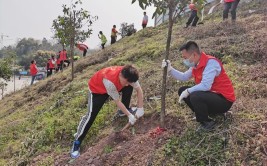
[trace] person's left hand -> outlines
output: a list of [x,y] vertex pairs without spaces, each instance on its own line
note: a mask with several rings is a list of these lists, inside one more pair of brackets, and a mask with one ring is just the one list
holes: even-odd
[[182,99],[187,98],[189,95],[188,89],[185,89],[181,94],[179,98],[179,103],[183,102],[182,101]]
[[139,118],[143,116],[144,114],[144,108],[143,107],[141,108],[137,108],[136,114],[135,114],[137,118]]

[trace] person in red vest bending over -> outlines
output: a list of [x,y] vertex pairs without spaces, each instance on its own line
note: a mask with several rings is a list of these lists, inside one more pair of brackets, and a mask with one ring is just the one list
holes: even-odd
[[84,44],[76,44],[76,46],[79,50],[83,51],[83,57],[85,57],[87,52],[88,46]]
[[38,73],[38,69],[36,65],[36,61],[34,60],[31,61],[30,70],[30,75],[32,76],[31,85],[33,84],[36,77],[41,75],[42,77],[43,78],[44,78],[43,74],[36,74]]
[[173,68],[169,60],[162,62],[162,67],[166,67],[169,74],[174,78],[181,81],[186,81],[193,77],[195,82],[195,86],[184,86],[180,88],[178,92],[179,96],[179,102],[181,103],[182,99],[186,103],[195,114],[197,122],[200,122],[200,127],[197,129],[207,131],[212,130],[215,126],[216,122],[208,116],[210,115],[217,114],[221,114],[227,112],[231,107],[234,101],[236,100],[233,86],[223,67],[222,63],[219,60],[212,56],[208,55],[201,51],[197,44],[193,41],[189,41],[179,49],[182,53],[183,61],[185,65],[190,68],[185,72],[181,72]]
[[65,66],[63,66],[66,61],[68,67],[70,63],[69,59],[68,61],[67,53],[66,49],[63,49],[59,54],[60,58],[59,56],[60,64],[60,70],[63,70],[61,69]]
[[232,22],[235,23],[236,19],[236,11],[238,4],[240,0],[224,0],[224,6],[223,15],[223,19],[224,21],[228,19],[228,15],[230,8],[231,10]]
[[191,3],[190,5],[189,3],[189,8],[191,11],[190,17],[189,18],[186,24],[185,28],[187,28],[192,22],[192,27],[195,27],[196,26],[199,19],[199,17],[197,15],[197,9],[195,5],[196,4]]
[[[98,71],[89,79],[88,84],[89,91],[88,102],[88,110],[87,114],[82,117],[77,129],[77,130],[71,151],[71,158],[77,158],[80,154],[79,150],[82,142],[87,133],[94,121],[97,115],[105,102],[110,96],[116,104],[117,106],[124,114],[128,116],[129,123],[133,125],[136,121],[136,117],[138,118],[144,115],[143,102],[143,93],[140,85],[138,81],[139,77],[139,74],[136,68],[131,65],[127,65],[123,66],[115,66],[104,68]],[[137,93],[137,109],[134,116],[131,112],[134,112],[129,108],[133,89],[135,89]],[[120,91],[122,96],[120,101]]]

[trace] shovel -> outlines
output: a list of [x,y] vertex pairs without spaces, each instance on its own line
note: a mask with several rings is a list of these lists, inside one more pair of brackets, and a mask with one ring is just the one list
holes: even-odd
[[211,7],[208,13],[208,14],[212,14],[213,11],[215,7],[216,7],[222,3],[223,3],[223,0],[220,0],[220,2]]
[[[129,122],[121,129],[121,133],[122,132],[131,126],[130,122]],[[137,122],[138,119],[136,115],[134,115],[136,119]],[[138,109],[136,107],[131,108],[134,109],[132,108]]]
[[203,24],[205,23],[203,21],[204,17],[204,7],[201,12],[201,20],[198,24],[198,25]]

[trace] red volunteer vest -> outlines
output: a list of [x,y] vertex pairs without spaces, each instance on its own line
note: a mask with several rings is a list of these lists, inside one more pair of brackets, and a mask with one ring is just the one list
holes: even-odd
[[143,20],[142,23],[143,24],[147,24],[148,21],[147,20]]
[[88,47],[84,44],[77,44],[77,48],[82,51],[84,51],[86,49],[87,51]]
[[90,89],[92,93],[102,94],[106,94],[107,92],[105,87],[103,83],[103,79],[105,78],[112,82],[114,84],[118,91],[120,91],[123,87],[120,83],[119,79],[119,75],[122,70],[123,66],[111,66],[113,67],[108,67],[100,70],[94,74],[88,82],[89,89]]
[[223,67],[221,62],[213,56],[207,55],[203,52],[202,52],[201,56],[200,61],[196,68],[193,68],[192,73],[193,76],[195,80],[195,83],[198,84],[200,83],[202,79],[202,75],[205,68],[209,59],[214,59],[219,62],[219,63],[221,67],[221,73],[217,76],[215,78],[211,88],[210,91],[216,93],[223,95],[226,99],[232,102],[233,102],[236,100],[233,87],[231,81],[227,75]]
[[65,60],[67,60],[67,54],[66,56],[67,52],[65,51],[61,51],[60,54],[60,59],[59,57],[60,61]]
[[234,2],[236,0],[224,0],[224,2],[229,3],[230,2]]
[[52,63],[52,59],[51,59],[48,61],[49,65],[49,69],[51,69],[55,68],[54,64]]
[[196,5],[191,3],[189,6],[190,9],[193,10],[197,10],[195,6]]
[[60,65],[60,60],[61,62],[60,57],[59,55],[59,58],[57,60],[57,65]]
[[37,71],[37,66],[35,64],[31,64],[30,67],[30,74],[33,76],[37,74],[38,70]]

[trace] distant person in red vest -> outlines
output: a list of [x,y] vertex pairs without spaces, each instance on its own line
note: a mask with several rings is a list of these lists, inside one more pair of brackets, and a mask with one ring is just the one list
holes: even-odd
[[[71,151],[71,158],[77,158],[80,154],[79,150],[82,142],[87,133],[106,100],[111,97],[118,107],[124,114],[128,116],[129,122],[133,125],[136,121],[136,117],[138,118],[144,115],[143,102],[143,93],[140,85],[138,81],[139,75],[137,69],[131,65],[127,65],[123,66],[115,66],[104,68],[98,71],[89,79],[88,84],[89,91],[88,104],[88,110],[87,115],[83,116],[78,126],[77,130]],[[135,112],[135,116],[133,114],[134,111],[130,109],[130,102],[133,90],[134,88],[137,93],[137,109]],[[120,101],[120,91],[122,96]]]
[[189,18],[186,24],[185,28],[189,27],[189,26],[192,22],[192,27],[195,27],[196,26],[199,19],[199,17],[197,15],[197,9],[195,5],[196,4],[191,3],[190,5],[189,3],[189,8],[191,11],[190,17]]
[[113,25],[113,27],[111,31],[111,44],[114,44],[115,43],[117,39],[117,35],[118,31],[116,29],[116,25]]
[[36,65],[36,61],[34,60],[31,61],[30,70],[30,75],[32,76],[31,85],[33,84],[36,77],[38,76],[42,76],[43,80],[44,78],[43,74],[36,74],[38,73],[38,69]]
[[53,54],[50,59],[49,57],[49,59],[47,65],[47,76],[48,78],[51,74],[52,76],[53,70],[56,70],[57,66],[57,61],[55,57],[54,56]]
[[85,57],[88,49],[88,46],[84,44],[76,44],[76,46],[79,50],[83,51],[83,57]]
[[144,14],[142,22],[142,25],[143,29],[146,28],[148,21],[148,15],[147,17],[146,12],[142,13]]
[[61,65],[60,59],[60,55],[61,51],[59,51],[56,58],[56,62],[57,66],[56,71],[57,73],[60,69]]
[[180,88],[178,92],[179,96],[179,102],[184,101],[190,108],[195,114],[197,122],[200,122],[199,130],[204,130],[208,131],[214,129],[216,122],[208,116],[210,115],[215,114],[221,114],[227,112],[231,107],[234,101],[236,100],[233,86],[223,67],[222,63],[219,60],[212,56],[208,55],[201,51],[197,44],[193,41],[189,41],[179,49],[182,53],[183,61],[185,65],[189,68],[186,72],[181,72],[173,68],[169,60],[162,62],[162,67],[166,67],[169,74],[176,79],[182,81],[187,81],[193,77],[196,85],[192,86],[184,86]]
[[240,0],[224,0],[224,5],[223,16],[223,20],[227,20],[228,18],[229,9],[231,12],[232,20],[233,24],[236,20],[236,11],[238,4]]
[[46,68],[47,72],[47,76],[48,78],[51,74],[50,75],[49,65],[50,57],[47,62]]
[[64,49],[60,52],[59,57],[60,55],[59,61],[60,59],[60,70],[62,70],[64,66],[63,66],[66,62],[68,67],[70,63],[70,61],[68,59],[67,53],[66,49]]

